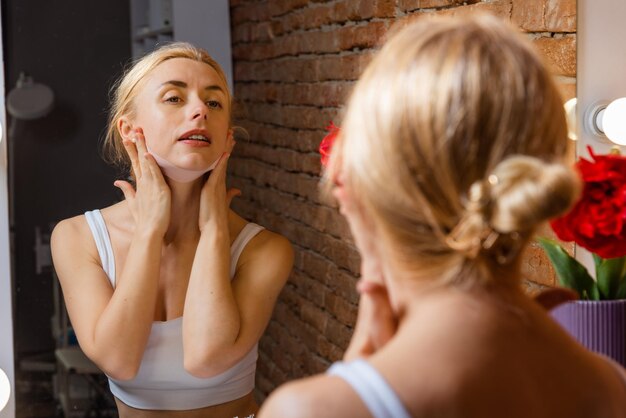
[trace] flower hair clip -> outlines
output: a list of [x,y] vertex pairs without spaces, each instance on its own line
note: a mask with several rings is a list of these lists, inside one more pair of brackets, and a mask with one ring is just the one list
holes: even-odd
[[319,146],[319,152],[321,156],[321,164],[324,168],[327,166],[333,144],[339,134],[340,128],[338,127],[331,121],[329,125],[325,128],[329,133],[324,137]]

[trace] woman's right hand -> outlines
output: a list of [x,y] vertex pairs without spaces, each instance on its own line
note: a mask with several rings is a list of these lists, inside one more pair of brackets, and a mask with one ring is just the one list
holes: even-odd
[[170,223],[171,200],[171,191],[164,178],[161,171],[153,157],[148,153],[145,142],[145,138],[141,129],[137,129],[131,139],[124,139],[123,144],[130,158],[133,172],[135,176],[136,189],[128,181],[118,180],[113,184],[122,190],[135,222],[136,230],[156,233],[164,236]]

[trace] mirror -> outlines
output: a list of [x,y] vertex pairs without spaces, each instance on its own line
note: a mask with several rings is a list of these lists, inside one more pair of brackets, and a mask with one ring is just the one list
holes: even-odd
[[54,296],[55,284],[46,247],[51,226],[60,219],[80,214],[86,208],[102,206],[118,199],[112,184],[116,173],[100,159],[98,148],[99,139],[106,123],[107,89],[131,54],[129,0],[86,3],[75,1],[52,3],[9,0],[2,2],[4,61],[7,93],[16,85],[22,71],[36,82],[49,86],[55,94],[53,108],[39,119],[23,120],[7,115],[9,139],[9,163],[11,178],[11,229],[14,282],[13,291],[17,417],[55,416],[57,411],[52,378],[56,366],[54,351],[57,344],[52,331],[58,323],[54,310]]
[[[371,2],[359,9],[357,0],[330,3],[286,2],[253,2],[230,0],[235,80],[240,82],[235,91],[246,111],[242,117],[252,138],[240,152],[235,175],[245,194],[238,206],[243,216],[254,218],[289,237],[298,252],[293,277],[276,309],[279,320],[271,324],[261,348],[264,364],[258,371],[261,396],[283,381],[324,370],[330,362],[339,358],[349,339],[355,312],[354,280],[358,269],[358,257],[346,239],[347,230],[334,210],[318,203],[317,191],[318,156],[315,151],[329,121],[336,118],[353,82],[368,60],[368,54],[391,21],[407,14],[418,14],[416,2]],[[105,128],[108,89],[132,54],[130,0],[44,2],[2,1],[3,32],[7,90],[15,85],[22,70],[55,92],[55,106],[47,116],[29,122],[10,119],[13,185],[11,198],[14,282],[13,286],[18,416],[54,416],[56,402],[52,397],[51,371],[57,366],[53,351],[59,342],[52,329],[62,323],[53,315],[59,296],[45,250],[51,225],[62,219],[107,205],[121,198],[111,183],[120,175],[102,161],[99,154],[99,141]],[[554,38],[533,9],[534,1],[516,1],[513,12],[510,0],[486,2],[426,2],[446,5],[444,12],[484,10],[514,17],[519,25],[543,40],[538,41],[553,62],[567,61],[566,73],[560,74],[567,96],[572,96],[576,75],[571,73],[575,10],[551,10],[550,19],[567,21]],[[331,46],[327,28],[334,28],[344,44]],[[89,390],[90,384],[81,380],[71,383],[81,396]],[[193,27],[201,24],[186,21],[180,27]],[[258,193],[263,187],[270,190],[262,196]],[[351,6],[342,11],[338,4]],[[198,13],[187,19],[206,16]],[[195,7],[200,3],[184,0]]]

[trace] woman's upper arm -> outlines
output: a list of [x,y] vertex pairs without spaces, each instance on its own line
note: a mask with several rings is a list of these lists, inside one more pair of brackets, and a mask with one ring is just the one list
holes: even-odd
[[100,263],[96,248],[85,221],[84,217],[76,217],[62,221],[55,226],[51,236],[51,248],[54,266],[61,285],[66,306],[71,322],[82,349],[89,357],[97,363],[98,361],[93,341],[95,329],[98,319],[109,301],[113,293],[112,287]]
[[260,339],[271,316],[277,298],[280,292],[288,278],[292,268],[294,256],[292,246],[286,238],[268,231],[263,231],[250,242],[241,255],[233,282],[233,291],[240,314],[240,333],[237,339],[235,351],[241,359]]
[[336,417],[371,417],[371,415],[363,402],[353,389],[342,379],[334,376],[322,375],[318,375],[307,378],[292,381],[277,388],[260,407],[259,418],[313,418]]

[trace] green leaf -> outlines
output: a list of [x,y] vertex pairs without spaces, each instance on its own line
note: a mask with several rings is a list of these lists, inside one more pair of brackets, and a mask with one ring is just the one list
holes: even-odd
[[595,265],[595,267],[596,273],[600,265],[604,259],[596,254],[597,253],[592,253],[593,258]]
[[617,290],[615,299],[626,299],[626,278],[622,278],[621,282],[620,282]]
[[[603,299],[611,300],[616,298],[620,282],[623,276],[624,268],[626,264],[626,257],[620,257],[608,259],[603,259],[599,257],[600,263],[596,265],[596,270],[597,286]],[[594,258],[596,257],[594,253]]]
[[570,288],[578,292],[582,299],[599,300],[600,296],[596,283],[583,265],[571,256],[555,241],[545,238],[538,238],[539,242],[546,253],[556,271],[559,281],[562,286]]

